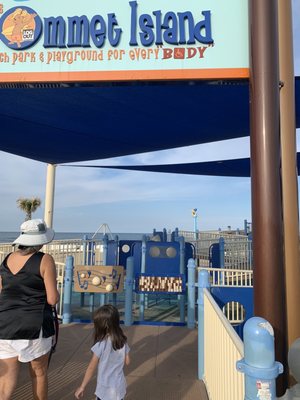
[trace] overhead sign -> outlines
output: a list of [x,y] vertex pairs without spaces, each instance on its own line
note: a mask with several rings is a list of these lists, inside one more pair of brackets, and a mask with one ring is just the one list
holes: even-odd
[[48,2],[37,0],[7,0],[0,3],[0,82],[83,81],[115,81],[122,80],[240,78],[249,76],[248,35],[248,0],[227,0],[223,2],[216,0],[136,0],[132,1],[120,0],[111,0],[107,3],[96,0],[76,1],[72,0],[52,0]]

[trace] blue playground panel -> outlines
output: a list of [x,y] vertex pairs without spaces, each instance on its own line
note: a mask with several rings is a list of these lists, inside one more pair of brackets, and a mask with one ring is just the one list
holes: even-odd
[[242,304],[245,310],[245,319],[243,323],[236,326],[232,325],[243,341],[243,327],[246,321],[254,315],[253,302],[253,288],[237,287],[211,287],[211,293],[219,307],[220,307],[221,311],[225,305],[230,302],[237,302]]
[[[161,251],[158,257],[150,257],[147,250],[146,259],[146,269],[148,273],[148,263],[149,265],[149,274],[154,268],[158,273],[162,273],[165,269],[164,265],[167,261],[168,264],[173,259],[173,266],[170,270],[170,266],[165,267],[167,274],[169,271],[179,273],[180,266],[179,265],[179,242],[158,242],[150,241],[152,242],[147,242],[148,250],[150,246],[160,247]],[[142,241],[130,240],[120,240],[119,243],[119,260],[118,265],[122,265],[126,270],[126,262],[128,257],[134,257],[134,275],[141,272],[141,255]],[[189,258],[194,258],[194,246],[190,243],[185,243],[185,267],[187,264]],[[170,259],[166,254],[166,249],[170,247],[174,247],[176,251],[177,255],[174,261],[174,258]],[[156,267],[151,267],[155,264],[156,262]],[[124,249],[128,250],[125,253]]]
[[220,247],[219,243],[214,243],[210,246],[209,251],[209,266],[213,268],[219,268],[220,266]]
[[191,258],[195,259],[195,249],[194,245],[188,242],[186,242],[185,245],[185,267],[187,267],[188,261]]
[[180,246],[178,242],[146,242],[146,273],[153,275],[160,276],[163,274],[178,274],[180,271]]
[[[127,258],[130,257],[134,257],[134,275],[140,272],[141,260],[141,249],[142,243],[141,241],[131,240],[121,240],[123,241],[119,241],[119,265],[122,265],[126,270],[126,266]],[[125,252],[126,246],[130,249],[129,250]]]
[[109,241],[108,244],[107,248],[106,265],[113,265],[111,266],[120,265],[118,262],[118,242],[114,241]]

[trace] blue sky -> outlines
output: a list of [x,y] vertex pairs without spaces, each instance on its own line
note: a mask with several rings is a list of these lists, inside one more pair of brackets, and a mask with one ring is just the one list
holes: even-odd
[[[95,232],[102,223],[107,223],[113,233],[130,232],[151,232],[154,228],[172,230],[176,227],[183,230],[193,230],[192,208],[198,208],[198,229],[203,230],[227,229],[229,225],[233,228],[243,228],[244,219],[251,221],[250,178],[232,178],[197,176],[106,170],[101,170],[90,168],[72,168],[57,166],[53,228],[59,232]],[[0,182],[1,188],[0,231],[17,231],[25,216],[16,206],[16,198],[38,196],[44,201],[47,164],[0,152]],[[245,157],[249,156],[249,137],[230,141],[213,143],[183,148],[105,160],[100,164],[131,164],[146,163],[150,164],[205,161]],[[300,0],[293,0],[295,75],[300,75]],[[33,215],[38,218],[43,218],[43,203],[41,208]],[[300,132],[296,132],[299,140]],[[95,164],[94,162],[84,164]]]

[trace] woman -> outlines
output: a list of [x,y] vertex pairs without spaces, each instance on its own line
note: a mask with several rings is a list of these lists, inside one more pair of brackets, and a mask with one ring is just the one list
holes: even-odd
[[0,400],[10,400],[17,383],[18,374],[20,362],[28,362],[32,382],[33,396],[34,400],[47,400],[48,383],[47,378],[48,360],[52,344],[54,329],[51,306],[55,305],[59,299],[56,281],[56,269],[54,261],[51,256],[40,251],[43,245],[52,241],[54,237],[54,231],[46,226],[45,221],[38,219],[25,221],[21,226],[21,234],[12,244],[17,246],[16,251],[7,255],[0,267],[0,396]]

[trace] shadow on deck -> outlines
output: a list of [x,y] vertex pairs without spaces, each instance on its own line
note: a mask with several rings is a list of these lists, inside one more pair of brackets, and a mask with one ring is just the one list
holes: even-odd
[[[123,328],[131,348],[131,363],[125,370],[128,386],[126,400],[208,400],[204,383],[197,379],[197,329],[191,330],[184,327],[152,326],[132,326]],[[56,352],[52,358],[49,371],[49,400],[75,400],[74,391],[80,383],[90,357],[90,348],[92,344],[93,324],[69,324],[60,326],[60,335]],[[31,387],[27,364],[22,364],[18,386],[12,400],[32,400]],[[94,400],[95,379],[93,379],[86,391],[84,399],[89,400]]]

